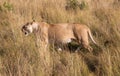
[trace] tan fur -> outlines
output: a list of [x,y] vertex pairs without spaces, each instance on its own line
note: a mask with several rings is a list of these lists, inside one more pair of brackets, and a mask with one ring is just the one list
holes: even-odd
[[[23,30],[25,30],[25,26],[29,26],[34,28],[33,29],[33,32],[37,34],[37,36],[40,36],[42,41],[45,41],[46,44],[62,45],[65,44],[70,43],[72,40],[73,39],[79,42],[79,44],[81,44],[90,51],[92,51],[92,49],[89,44],[88,38],[90,37],[91,40],[96,44],[96,43],[93,39],[89,28],[85,25],[77,24],[64,23],[56,24],[48,24],[44,22],[39,23],[35,22],[32,22],[32,23],[28,25],[29,24],[25,24],[22,28],[22,31],[24,32]],[[37,23],[37,28],[34,27],[32,26],[35,26]]]

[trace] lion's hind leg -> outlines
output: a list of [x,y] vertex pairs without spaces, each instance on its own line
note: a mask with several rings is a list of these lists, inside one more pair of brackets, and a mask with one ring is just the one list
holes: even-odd
[[92,50],[94,49],[90,46],[88,41],[82,41],[82,46],[90,52],[94,51]]

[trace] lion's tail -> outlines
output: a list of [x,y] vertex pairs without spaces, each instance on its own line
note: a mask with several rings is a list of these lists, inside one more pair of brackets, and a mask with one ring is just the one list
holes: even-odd
[[91,33],[90,28],[88,31],[88,34],[93,43],[97,45],[97,44],[94,40]]

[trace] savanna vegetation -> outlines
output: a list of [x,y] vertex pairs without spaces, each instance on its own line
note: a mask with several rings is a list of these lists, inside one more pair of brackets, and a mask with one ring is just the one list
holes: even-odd
[[[120,76],[120,22],[120,0],[0,0],[0,76]],[[48,48],[47,50],[42,46],[44,45],[40,45],[40,47],[36,47],[36,37],[32,34],[27,37],[21,32],[21,28],[23,24],[33,20],[35,20],[39,22],[44,21],[48,23],[62,23],[66,22],[73,23],[80,23],[85,24],[91,29],[93,36],[95,40],[99,45],[100,46],[95,46],[94,44],[90,44],[93,48],[93,52],[91,53],[85,50],[86,49],[81,49],[77,52],[72,52],[69,50],[64,50],[61,52],[56,51],[52,48]]]

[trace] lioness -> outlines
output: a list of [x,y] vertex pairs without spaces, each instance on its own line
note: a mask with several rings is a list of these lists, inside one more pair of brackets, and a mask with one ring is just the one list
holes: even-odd
[[90,37],[90,38],[93,42],[94,43],[96,44],[96,42],[94,41],[92,36],[91,33],[90,29],[85,25],[79,24],[64,23],[54,24],[50,24],[43,22],[37,23],[39,22],[32,21],[34,22],[29,22],[24,25],[23,24],[22,31],[26,36],[30,34],[30,33],[34,33],[38,36],[40,36],[41,41],[43,41],[47,44],[54,44],[55,46],[59,46],[60,49],[61,47],[61,45],[70,43],[71,42],[73,41],[71,40],[75,40],[80,44],[82,44],[84,48],[89,49],[87,50],[92,51],[92,49],[89,44],[88,38]]

